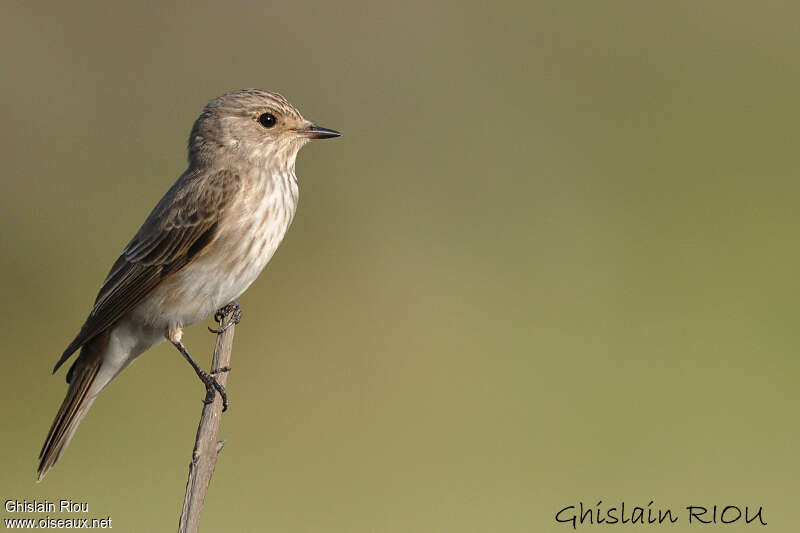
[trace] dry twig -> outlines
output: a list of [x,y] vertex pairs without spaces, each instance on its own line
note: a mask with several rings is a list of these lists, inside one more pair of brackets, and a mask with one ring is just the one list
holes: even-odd
[[[213,403],[204,405],[196,436],[194,448],[190,463],[184,503],[179,524],[179,533],[197,533],[199,526],[200,516],[209,484],[215,468],[218,455],[226,441],[217,441],[221,421],[222,405],[220,394],[216,394]],[[220,320],[220,329],[224,330],[217,337],[211,369],[222,369],[230,366],[235,324],[238,319],[238,308],[229,310]],[[215,374],[218,381],[224,388],[226,384],[228,371]]]

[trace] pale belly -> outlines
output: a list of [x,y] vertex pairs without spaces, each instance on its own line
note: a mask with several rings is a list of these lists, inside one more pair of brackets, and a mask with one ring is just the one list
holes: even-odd
[[287,203],[282,216],[274,216],[275,202],[264,201],[247,220],[237,221],[227,225],[213,242],[182,269],[166,279],[138,305],[131,315],[134,320],[162,331],[168,328],[181,328],[203,320],[220,308],[238,298],[253,283],[275,253],[289,226],[294,214],[294,203]]
[[225,220],[219,233],[212,242],[179,271],[166,278],[111,330],[107,350],[97,377],[88,395],[93,397],[142,353],[165,339],[167,335],[176,333],[179,339],[182,327],[201,321],[220,308],[236,299],[253,283],[272,257],[282,240],[294,216],[298,195],[296,180],[292,175],[261,194],[254,194],[245,198],[234,212],[240,213],[238,218]]

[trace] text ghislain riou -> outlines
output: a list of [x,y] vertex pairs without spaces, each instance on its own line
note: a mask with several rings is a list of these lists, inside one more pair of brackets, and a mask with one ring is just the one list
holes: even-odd
[[89,509],[87,502],[79,502],[68,499],[61,499],[56,502],[48,500],[35,500],[31,501],[25,500],[22,501],[10,499],[5,501],[5,511],[9,513],[51,513],[55,512],[70,513],[87,513]]
[[[679,522],[681,513],[668,508],[654,508],[652,500],[645,506],[628,507],[624,501],[618,506],[608,507],[601,500],[594,506],[585,506],[582,501],[577,505],[569,505],[559,510],[555,515],[555,522],[571,525],[574,530],[583,525],[643,524],[673,524]],[[687,505],[684,512],[685,522],[691,525],[726,524],[740,523],[758,525],[767,525],[762,506],[758,506],[757,510],[748,506],[726,505]]]

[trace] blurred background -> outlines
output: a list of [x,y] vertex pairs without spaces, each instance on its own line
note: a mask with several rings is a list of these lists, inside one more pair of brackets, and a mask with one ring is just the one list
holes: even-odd
[[[673,509],[681,518],[671,531],[688,530],[686,505],[762,507],[771,531],[794,531],[798,474],[797,304],[800,83],[798,8],[781,2],[613,2],[211,3],[94,3],[5,3],[0,21],[1,202],[0,261],[4,299],[4,347],[0,494],[4,499],[88,501],[89,517],[110,515],[117,531],[176,530],[204,390],[175,349],[164,344],[146,353],[100,396],[62,459],[41,485],[35,483],[36,455],[66,389],[63,371],[52,377],[49,370],[82,323],[111,264],[158,199],[184,169],[189,128],[207,100],[233,88],[260,87],[282,92],[310,119],[345,133],[341,139],[308,145],[297,158],[302,200],[294,224],[271,264],[241,300],[245,318],[237,330],[222,437],[227,440],[203,510],[202,531],[399,532],[567,531],[553,516],[567,505],[644,506]],[[183,339],[207,366],[214,342],[207,322],[190,328]]]

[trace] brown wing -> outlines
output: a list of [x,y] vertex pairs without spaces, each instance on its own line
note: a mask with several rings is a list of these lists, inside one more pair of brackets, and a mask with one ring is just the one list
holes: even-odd
[[222,170],[208,177],[197,173],[183,175],[157,205],[111,269],[99,292],[92,310],[77,336],[66,349],[54,367],[53,373],[80,347],[111,326],[132,309],[164,279],[184,266],[214,239],[220,217],[240,187],[239,176],[230,171]]

